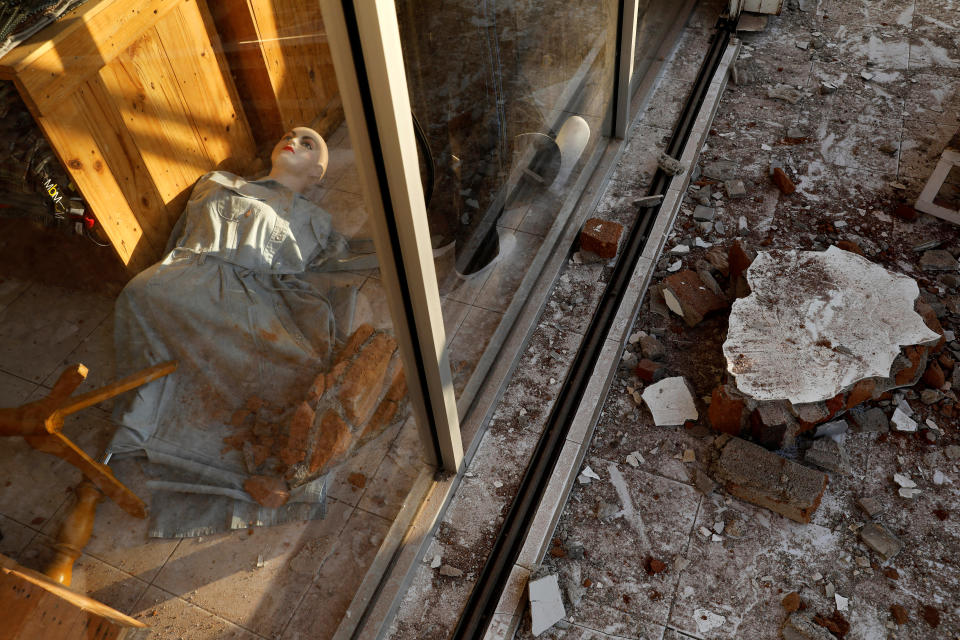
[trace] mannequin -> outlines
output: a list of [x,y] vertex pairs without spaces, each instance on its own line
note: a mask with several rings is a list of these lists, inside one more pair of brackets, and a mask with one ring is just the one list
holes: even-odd
[[264,508],[244,488],[251,477],[282,477],[287,467],[267,449],[254,450],[250,443],[228,446],[239,432],[264,436],[254,443],[268,442],[290,422],[292,412],[308,395],[318,372],[328,371],[339,346],[349,337],[355,288],[340,286],[324,267],[346,252],[347,241],[331,227],[331,215],[299,194],[324,176],[328,160],[327,147],[319,134],[303,126],[284,134],[271,153],[271,170],[265,178],[251,181],[217,170],[198,179],[184,213],[173,230],[164,259],[133,278],[116,301],[115,339],[118,375],[167,360],[179,360],[178,374],[141,387],[116,404],[113,417],[119,427],[107,451],[116,454],[146,455],[151,497],[151,536],[172,537],[203,535],[227,529],[323,516],[326,478],[298,476],[278,508]]

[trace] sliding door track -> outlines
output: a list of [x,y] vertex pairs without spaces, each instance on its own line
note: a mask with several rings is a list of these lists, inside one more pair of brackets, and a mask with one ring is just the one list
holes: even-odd
[[[554,469],[585,390],[598,360],[604,343],[660,209],[660,206],[643,210],[628,234],[612,275],[573,362],[571,370],[561,389],[508,514],[452,636],[456,640],[478,640],[484,636],[525,539],[528,527],[536,512]],[[666,153],[678,159],[688,139],[714,74],[729,43],[735,24],[721,17],[711,38],[710,47],[672,134]],[[648,195],[666,195],[672,177],[657,169]]]

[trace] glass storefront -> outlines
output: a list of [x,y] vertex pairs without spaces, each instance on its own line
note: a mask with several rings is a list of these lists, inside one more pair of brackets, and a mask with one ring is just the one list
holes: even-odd
[[[618,1],[498,0],[356,3],[334,0],[67,0],[42,4],[14,0],[0,12],[0,350],[0,406],[54,408],[123,377],[129,384],[75,405],[58,436],[42,435],[36,422],[3,429],[0,441],[0,553],[32,569],[72,582],[73,587],[153,628],[156,637],[228,637],[330,637],[376,594],[376,557],[392,557],[440,468],[454,472],[463,454],[458,427],[500,347],[497,335],[510,326],[558,244],[582,189],[610,136],[619,41]],[[642,75],[680,8],[641,0],[635,67]],[[375,13],[389,12],[393,36],[370,29]],[[413,152],[413,180],[393,174]],[[396,113],[386,117],[376,100],[389,93]],[[395,35],[398,56],[386,54]]]
[[421,165],[428,202],[427,211],[445,322],[451,329],[448,339],[456,393],[459,399],[471,376],[485,374],[475,369],[487,348],[498,348],[489,342],[521,286],[551,229],[566,222],[559,214],[588,158],[608,133],[617,37],[617,6],[615,2],[538,2],[508,1],[454,2],[398,0],[396,4],[413,117],[417,128]]

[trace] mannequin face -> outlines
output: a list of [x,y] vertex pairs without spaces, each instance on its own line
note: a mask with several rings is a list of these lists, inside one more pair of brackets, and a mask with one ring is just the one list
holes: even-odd
[[326,145],[322,138],[314,131],[306,127],[296,127],[285,134],[275,146],[271,154],[272,176],[285,175],[311,181],[318,181],[325,172],[328,161],[328,154]]

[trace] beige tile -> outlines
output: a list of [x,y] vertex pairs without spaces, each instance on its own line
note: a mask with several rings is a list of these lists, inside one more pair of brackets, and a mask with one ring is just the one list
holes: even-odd
[[321,207],[331,215],[333,229],[350,239],[356,238],[361,239],[369,239],[373,237],[368,214],[363,196],[358,194],[336,189],[329,189],[320,203]]
[[509,233],[513,233],[515,240],[515,244],[510,253],[499,257],[496,265],[488,277],[474,303],[477,306],[497,311],[505,311],[511,302],[521,282],[526,275],[542,241],[540,237],[527,233],[518,231]]
[[30,283],[16,278],[4,276],[0,276],[0,310],[1,310],[19,297],[30,285]]
[[375,476],[377,471],[390,449],[391,444],[402,428],[402,423],[393,427],[376,439],[368,443],[336,472],[328,488],[328,496],[354,506],[358,504],[368,484]]
[[[154,585],[163,589],[228,620],[262,635],[273,636],[281,632],[323,561],[335,548],[353,509],[349,505],[330,499],[326,518],[322,520],[292,523],[259,529],[238,531],[183,541],[155,579]],[[265,566],[256,567],[261,556]]]
[[151,630],[150,640],[253,640],[261,637],[253,633],[198,607],[194,606],[172,594],[151,585],[136,604],[132,613],[133,617],[148,625]]
[[472,306],[449,347],[451,368],[454,379],[454,384],[456,395],[460,394],[485,350],[490,338],[502,319],[502,313]]
[[[71,484],[79,480],[80,475],[58,458],[32,449],[22,438],[10,437],[0,440],[0,467],[3,471],[3,476],[0,480],[0,513],[19,522],[38,527],[51,517],[68,498],[67,491]],[[65,470],[67,478],[61,474]]]
[[105,296],[34,284],[0,313],[0,368],[23,378],[39,382],[47,378],[56,366],[89,335],[106,317],[112,310],[113,301]]
[[515,564],[512,568],[496,609],[496,614],[514,614],[521,610],[526,588],[530,578],[530,571],[526,568]]
[[[126,513],[107,497],[98,505],[92,535],[85,549],[85,553],[116,568],[148,582],[152,581],[179,544],[179,539],[148,538],[148,519],[138,519]],[[131,458],[112,461],[110,465],[118,479],[149,505],[150,493],[146,485],[147,478],[142,471],[138,460]],[[70,497],[54,516],[43,525],[43,533],[55,537],[63,521],[71,512],[75,504],[75,497]]]
[[368,278],[360,289],[357,299],[354,326],[366,323],[371,324],[374,328],[388,331],[392,331],[393,323],[382,282],[378,279]]
[[411,417],[406,423],[377,469],[375,475],[367,480],[367,485],[359,504],[360,508],[392,521],[407,500],[409,492],[421,471],[426,465],[423,456],[423,448],[415,422]]
[[320,640],[332,637],[342,619],[388,531],[390,524],[387,520],[357,509],[348,522],[337,546],[321,567],[315,584],[308,588],[293,617],[282,636],[283,640]]
[[11,519],[0,515],[0,549],[0,553],[10,558],[17,559],[20,553],[24,550],[37,534],[39,532]]
[[442,311],[446,340],[448,346],[454,338],[469,310],[470,306],[452,299],[448,298],[442,301]]
[[16,376],[0,371],[0,407],[15,407],[26,402],[28,397],[32,394],[37,387],[36,383],[30,382]]
[[550,193],[545,193],[543,196],[532,202],[527,213],[517,228],[520,231],[542,237],[547,235],[552,228],[563,203],[557,197]]
[[[147,588],[148,583],[113,567],[84,553],[78,558],[73,567],[71,588],[123,613],[129,614],[133,609],[134,605]],[[23,566],[42,572],[53,558],[55,553],[53,548],[54,540],[44,535],[38,535],[21,554],[20,562]]]
[[323,187],[328,189],[339,188],[339,184],[349,171],[355,171],[355,155],[347,140],[346,144],[339,145],[335,148],[329,148],[329,159],[327,171],[320,184]]
[[[87,377],[74,393],[80,394],[105,385],[115,380],[114,317],[112,311],[103,322],[72,351],[65,357],[43,382],[46,387],[52,387],[62,372],[69,366],[76,363],[84,364],[88,369]],[[96,405],[106,411],[112,410],[113,399],[109,399]]]

